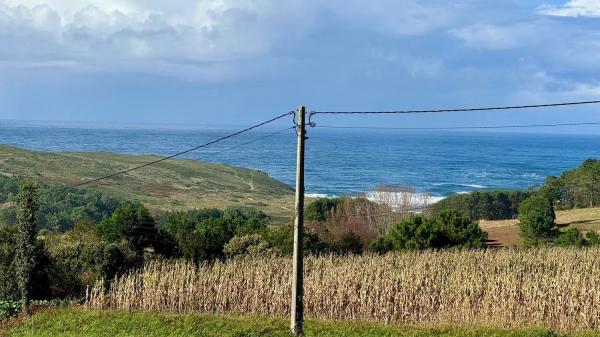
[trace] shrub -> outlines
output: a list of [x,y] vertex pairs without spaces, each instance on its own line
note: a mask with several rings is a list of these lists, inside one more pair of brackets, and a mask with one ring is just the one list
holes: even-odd
[[259,233],[266,230],[270,218],[265,213],[251,208],[243,207],[229,208],[224,211],[213,209],[196,210],[183,212],[167,212],[158,217],[158,227],[166,232],[174,238],[178,254],[197,263],[204,261],[225,257],[224,246],[235,236],[244,236]]
[[[335,246],[348,239],[350,234],[357,237],[362,243],[368,243],[387,232],[396,222],[409,216],[409,214],[400,210],[396,211],[386,204],[382,204],[376,203],[365,198],[349,198],[327,199],[322,198],[317,200],[312,204],[319,205],[335,205],[335,207],[326,212],[322,212],[319,219],[324,219],[321,221],[307,221],[305,224],[309,231],[316,233],[319,237],[330,245],[333,251],[340,251]],[[329,207],[323,206],[320,210],[325,210]]]
[[[294,232],[294,225],[282,225],[263,232],[263,236],[273,249],[277,255],[288,256],[293,254]],[[320,239],[318,235],[305,228],[304,235],[304,254],[313,254],[317,255],[323,253],[330,252],[331,250],[328,244]]]
[[392,242],[389,238],[388,236],[381,236],[371,242],[369,246],[369,250],[376,253],[380,254],[384,254],[394,249],[394,246]]
[[178,243],[181,245],[181,251],[184,257],[198,263],[224,257],[223,249],[224,245],[234,236],[227,223],[221,218],[212,218],[203,221],[197,225],[195,230],[184,240]]
[[252,235],[237,236],[233,237],[224,247],[223,252],[229,257],[240,256],[244,255],[251,256],[269,256],[272,252],[271,248],[268,242],[262,238],[259,234],[250,234]]
[[307,221],[323,221],[327,220],[330,212],[335,210],[336,207],[342,199],[338,198],[318,198],[308,204],[304,212],[304,216]]
[[586,240],[588,245],[591,246],[595,246],[600,245],[600,235],[598,235],[598,233],[594,231],[591,231],[586,233]]
[[482,248],[488,235],[479,227],[478,223],[471,220],[467,214],[455,211],[443,212],[436,220],[437,225],[440,229],[441,237],[441,247],[449,247],[478,248]]
[[21,303],[16,301],[4,301],[0,300],[0,322],[5,319],[9,318],[17,314],[21,306]]
[[575,228],[571,228],[566,231],[562,233],[553,241],[555,245],[560,246],[574,246],[581,247],[587,245],[587,243],[583,236],[581,235],[580,231]]
[[534,194],[534,195],[526,199],[521,205],[519,209],[520,230],[520,234],[527,246],[537,245],[546,241],[556,235],[555,227],[555,215],[552,202],[546,198],[541,194]]
[[414,215],[409,218],[402,221],[382,237],[372,242],[369,248],[378,253],[384,253],[390,250],[416,250],[432,248],[445,248],[452,247],[475,248],[481,248],[484,244],[487,237],[486,233],[464,213],[452,211],[442,213],[437,217],[428,219],[422,215]]
[[341,239],[334,243],[332,248],[336,253],[341,254],[361,254],[363,251],[363,244],[361,238],[357,235],[351,232],[344,235]]
[[86,288],[102,278],[106,281],[112,280],[115,276],[120,275],[128,270],[142,265],[143,260],[130,243],[124,240],[114,243],[109,243],[98,239],[91,224],[83,222],[75,225],[74,229],[63,234],[59,233],[48,233],[44,238],[52,263],[50,278],[54,296],[65,297],[79,297],[83,295]]

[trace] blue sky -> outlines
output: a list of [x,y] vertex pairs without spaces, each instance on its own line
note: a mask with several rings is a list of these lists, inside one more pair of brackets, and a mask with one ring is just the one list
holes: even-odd
[[[194,0],[117,0],[95,1],[47,0],[0,0],[0,119],[38,120],[171,125],[242,125],[260,121],[303,104],[314,110],[365,110],[416,109],[538,103],[600,99],[600,0],[457,0],[453,1],[391,0]],[[600,121],[600,106],[550,110],[390,117],[320,117],[319,123],[331,125],[426,126],[515,124]],[[598,133],[600,126],[569,130]]]

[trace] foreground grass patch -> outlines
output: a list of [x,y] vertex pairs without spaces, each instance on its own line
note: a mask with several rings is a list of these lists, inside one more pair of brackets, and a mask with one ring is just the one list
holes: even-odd
[[[7,336],[26,337],[62,336],[66,337],[125,336],[146,336],[150,337],[167,336],[264,336],[268,337],[289,336],[287,320],[266,318],[204,315],[186,315],[134,313],[115,311],[97,311],[78,309],[53,309],[35,315],[20,325],[7,331]],[[487,328],[465,327],[441,328],[417,328],[353,322],[328,322],[307,320],[305,337],[368,336],[435,337],[473,337],[480,336],[503,337],[541,337],[564,336],[545,329],[512,329],[508,330]],[[567,336],[600,336],[600,333],[590,333]]]

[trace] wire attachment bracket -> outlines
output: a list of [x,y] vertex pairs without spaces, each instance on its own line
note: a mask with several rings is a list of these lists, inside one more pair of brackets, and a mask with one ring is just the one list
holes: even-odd
[[312,116],[318,113],[314,111],[312,111],[308,113],[308,125],[311,127],[316,127],[316,123],[312,121]]

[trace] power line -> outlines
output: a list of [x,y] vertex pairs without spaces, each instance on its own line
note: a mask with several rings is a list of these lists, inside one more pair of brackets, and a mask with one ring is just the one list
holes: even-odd
[[89,184],[114,177],[123,174],[159,163],[188,153],[214,144],[236,136],[254,129],[258,128],[294,113],[295,112],[289,112],[268,120],[236,132],[216,139],[203,144],[177,153],[169,156],[164,157],[127,169],[76,184],[70,185],[46,192],[45,194],[56,192],[73,188]]
[[276,132],[272,133],[266,135],[240,144],[232,147],[227,148],[223,150],[212,153],[204,156],[198,157],[198,159],[204,159],[213,156],[221,154],[225,152],[233,150],[250,144],[264,139],[269,138],[282,133],[286,131],[295,129],[297,127],[295,126],[291,127],[287,127],[283,129]]
[[600,100],[594,100],[592,101],[582,101],[558,103],[527,105],[504,106],[492,107],[466,108],[451,108],[443,109],[421,110],[406,110],[384,111],[312,111],[310,115],[325,114],[407,114],[426,113],[449,112],[465,112],[480,111],[503,110],[525,109],[536,108],[570,106],[579,105],[600,104]]
[[497,129],[520,128],[529,128],[550,127],[573,126],[600,125],[600,122],[576,122],[572,123],[564,123],[542,124],[511,125],[483,126],[459,126],[437,127],[389,127],[367,126],[345,126],[323,125],[316,125],[315,127],[321,128],[338,129],[363,129],[386,130],[452,130],[475,129]]

